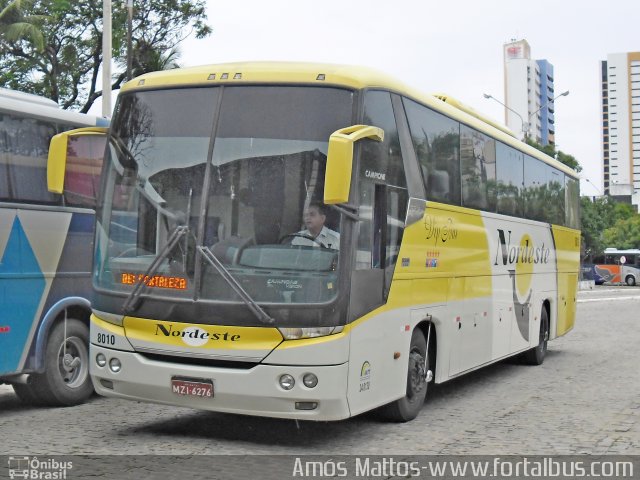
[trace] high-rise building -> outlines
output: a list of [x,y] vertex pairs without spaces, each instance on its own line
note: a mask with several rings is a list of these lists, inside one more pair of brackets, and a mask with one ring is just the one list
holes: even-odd
[[640,52],[608,54],[606,60],[601,62],[602,100],[603,189],[604,193],[622,201],[631,202],[638,210],[640,206]]
[[509,128],[518,134],[521,138],[528,136],[544,146],[555,143],[554,94],[554,82],[553,65],[546,60],[531,60],[531,48],[525,39],[517,41],[513,41],[504,45],[505,104],[509,108],[505,109],[505,122]]

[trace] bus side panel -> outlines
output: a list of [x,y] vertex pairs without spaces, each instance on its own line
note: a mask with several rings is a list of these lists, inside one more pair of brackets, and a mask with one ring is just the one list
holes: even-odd
[[[91,267],[93,248],[93,224],[95,216],[93,212],[81,213],[72,213],[67,233],[56,271],[49,290],[38,324],[42,323],[46,316],[59,301],[72,297],[89,299],[92,291],[91,280]],[[36,342],[33,340],[30,351],[22,370],[33,370],[37,368],[36,361]],[[86,310],[86,316],[77,320],[86,320],[88,327],[90,312],[84,304],[80,305],[76,300],[70,300],[66,307],[79,306]]]
[[557,252],[558,282],[557,319],[556,336],[562,336],[574,327],[577,302],[578,277],[580,257],[580,235],[578,231],[568,229],[554,226],[552,229]]
[[621,269],[620,265],[614,265],[598,264],[594,266],[594,270],[596,274],[603,282],[614,283],[620,283],[622,280],[621,273]]
[[8,210],[3,209],[1,220],[7,231],[1,240],[2,254],[0,269],[0,281],[2,285],[3,307],[0,311],[0,327],[5,332],[0,335],[0,349],[3,353],[0,368],[0,374],[20,373],[24,368],[28,352],[42,314],[45,302],[52,284],[66,237],[71,217],[70,213],[26,209]]
[[[407,354],[411,338],[410,310],[406,308],[395,310],[381,310],[367,316],[352,327],[350,339],[350,355],[347,396],[351,416],[355,415],[390,402],[402,396],[406,390],[406,383],[408,364]],[[401,352],[400,357],[394,360],[394,352]]]
[[0,236],[0,248],[2,252],[0,263],[0,286],[2,307],[0,311],[0,375],[19,372],[21,359],[31,333],[44,285],[44,278],[26,238],[25,232],[16,209],[0,209]]
[[640,282],[640,270],[637,266],[624,264],[621,268],[621,281],[626,283],[628,277],[633,277],[634,281],[636,285]]

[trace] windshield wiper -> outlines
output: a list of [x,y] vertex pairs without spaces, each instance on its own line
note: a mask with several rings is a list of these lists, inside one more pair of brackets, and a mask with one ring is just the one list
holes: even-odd
[[147,285],[147,279],[151,278],[156,272],[162,263],[177,244],[181,237],[188,233],[189,227],[185,225],[177,227],[168,238],[166,243],[162,250],[158,253],[149,267],[139,279],[134,288],[130,293],[123,305],[124,314],[132,313],[139,307],[140,301],[140,297],[144,289]]
[[198,246],[197,248],[210,265],[214,267],[222,277],[240,297],[250,310],[261,323],[272,324],[274,323],[274,319],[267,314],[251,297],[243,288],[240,284],[231,274],[228,270],[211,251],[207,246]]

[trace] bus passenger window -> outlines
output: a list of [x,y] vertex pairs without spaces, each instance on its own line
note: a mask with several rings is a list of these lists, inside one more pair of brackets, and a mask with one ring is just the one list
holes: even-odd
[[403,103],[405,107],[413,144],[424,178],[427,199],[456,205],[460,205],[460,173],[459,158],[460,124],[449,118],[411,100],[404,98]]

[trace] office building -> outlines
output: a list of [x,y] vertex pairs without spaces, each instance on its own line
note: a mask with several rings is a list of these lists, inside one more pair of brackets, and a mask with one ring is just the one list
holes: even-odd
[[603,193],[618,200],[631,203],[638,209],[640,205],[640,52],[608,54],[606,60],[601,62],[602,108],[603,182]]
[[531,59],[531,48],[525,39],[517,41],[513,41],[504,45],[505,104],[509,108],[505,109],[505,124],[521,138],[528,136],[544,146],[555,143],[554,94],[554,72],[553,65],[546,60],[537,60]]

